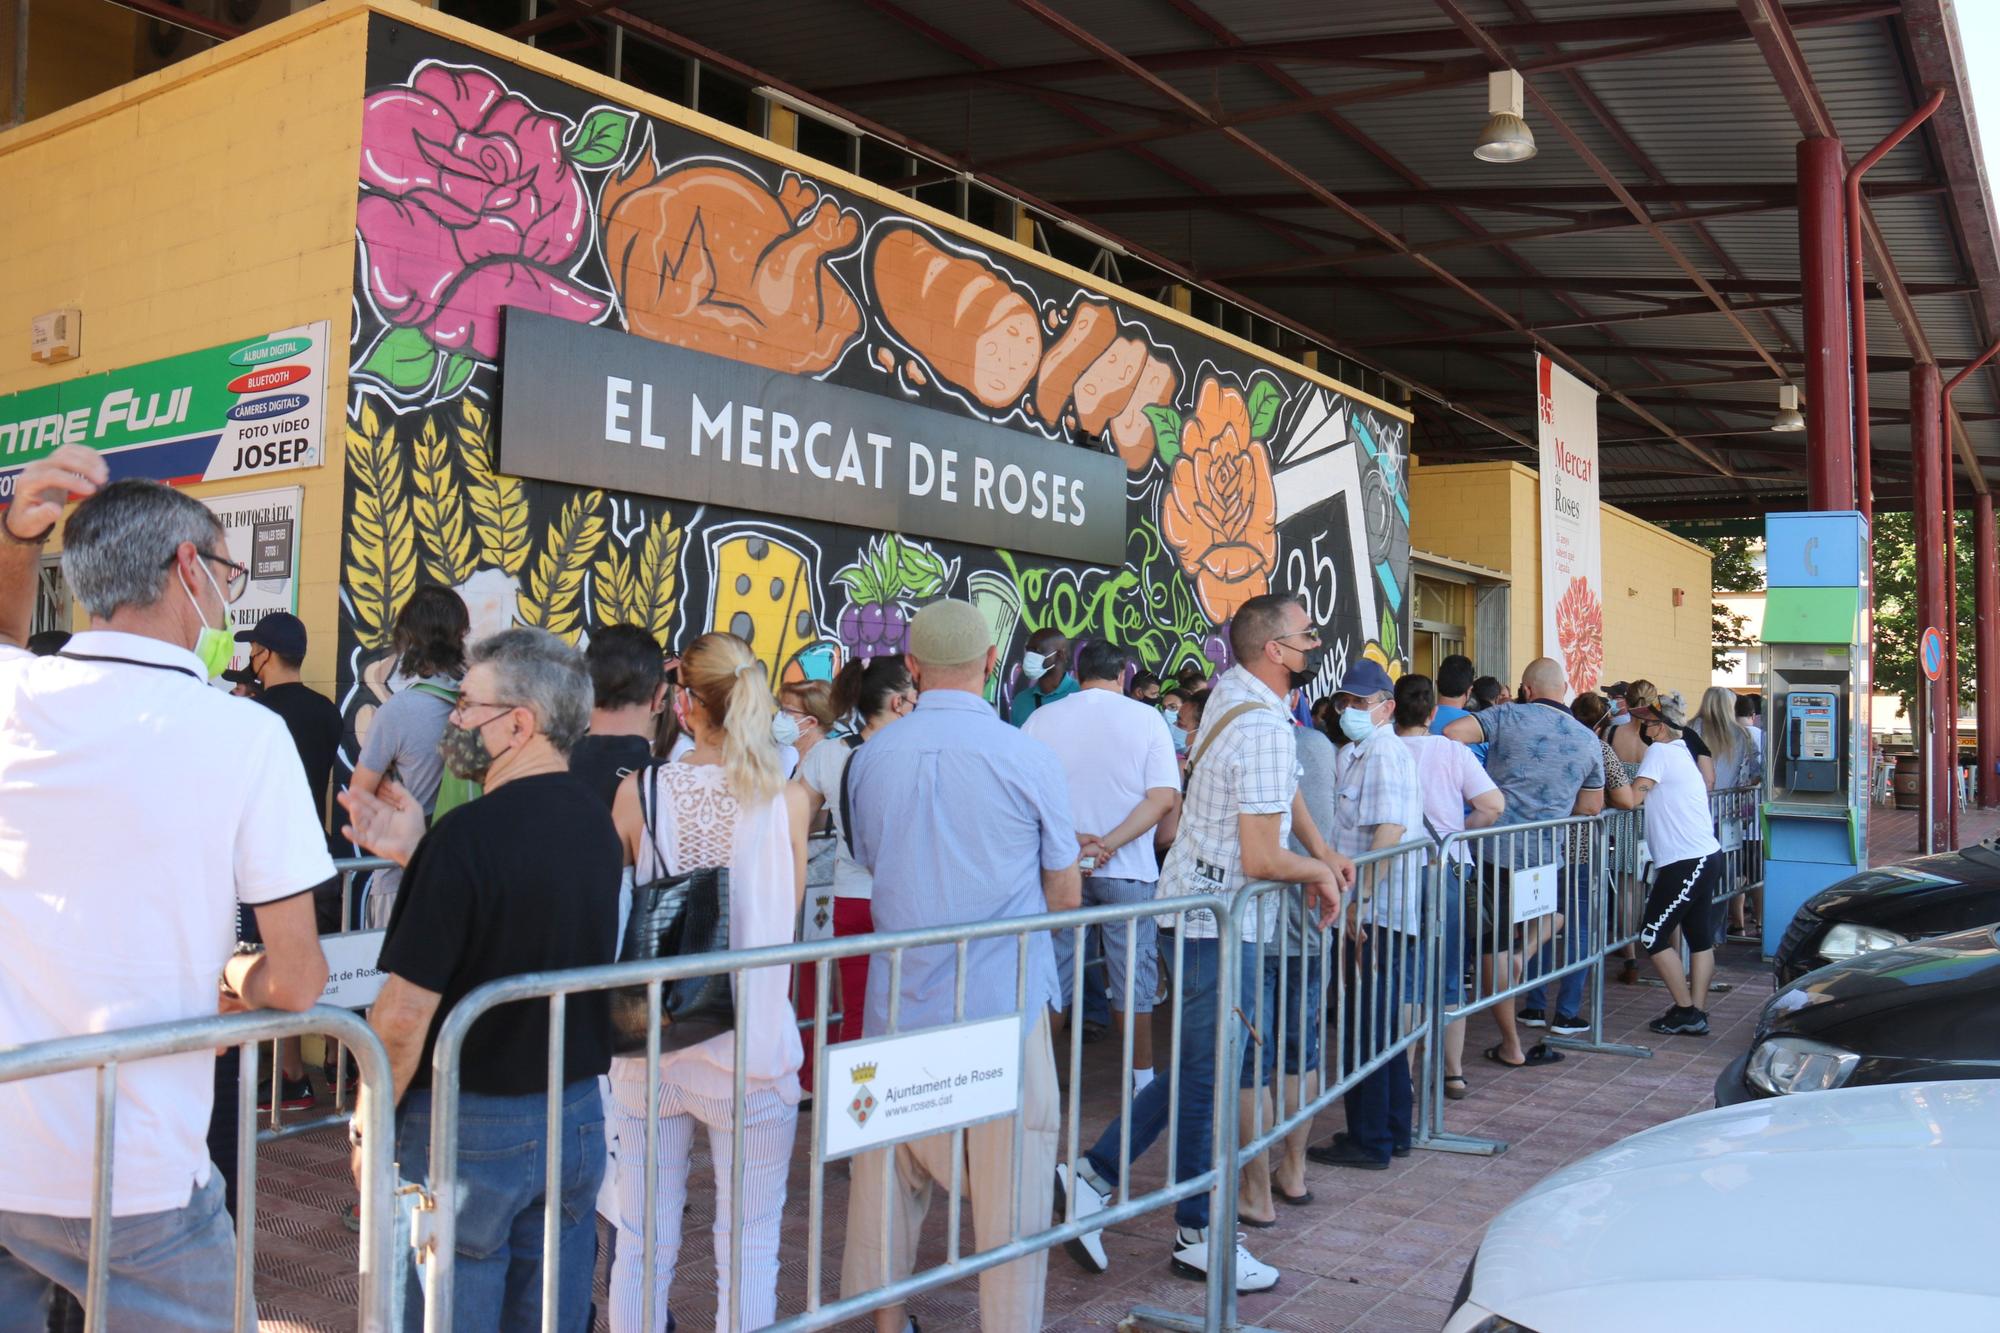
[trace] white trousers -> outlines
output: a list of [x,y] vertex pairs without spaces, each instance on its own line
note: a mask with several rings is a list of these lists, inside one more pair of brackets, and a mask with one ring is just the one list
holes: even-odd
[[[731,1265],[733,1119],[729,1099],[700,1097],[666,1080],[660,1087],[656,1200],[658,1218],[653,1276],[656,1321],[653,1330],[642,1329],[644,1280],[645,1136],[642,1089],[639,1115],[621,1096],[610,1099],[617,1134],[618,1242],[609,1285],[611,1333],[663,1333],[668,1315],[668,1298],[679,1253],[693,1140],[698,1126],[706,1129],[715,1178],[716,1212],[713,1234],[718,1286],[715,1328],[728,1329]],[[768,1088],[752,1090],[746,1099],[744,1129],[743,1252],[737,1330],[759,1329],[775,1322],[780,1230],[798,1118],[797,1109]]]

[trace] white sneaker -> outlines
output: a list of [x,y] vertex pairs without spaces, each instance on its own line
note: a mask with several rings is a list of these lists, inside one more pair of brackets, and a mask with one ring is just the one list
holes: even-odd
[[[1103,1244],[1101,1231],[1092,1231],[1064,1243],[1066,1251],[1086,1271],[1101,1274],[1108,1270],[1108,1257]],[[1100,1212],[1108,1205],[1108,1199],[1087,1176],[1079,1171],[1075,1183],[1075,1220],[1084,1220]],[[1056,1189],[1054,1201],[1054,1215],[1057,1225],[1070,1220],[1067,1211],[1070,1179],[1067,1163],[1058,1163],[1056,1167]]]
[[[1175,1272],[1187,1277],[1206,1281],[1209,1271],[1211,1229],[1192,1230],[1178,1227],[1171,1266]],[[1242,1233],[1237,1234],[1235,1246],[1235,1264],[1236,1286],[1239,1293],[1261,1292],[1275,1287],[1281,1276],[1280,1271],[1255,1259],[1244,1247]]]

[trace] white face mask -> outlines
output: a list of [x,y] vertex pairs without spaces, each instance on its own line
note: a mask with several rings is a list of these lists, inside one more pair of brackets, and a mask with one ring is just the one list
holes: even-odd
[[772,727],[773,740],[780,746],[789,746],[795,744],[802,732],[798,721],[789,714],[781,711],[774,716]]
[[1032,680],[1038,680],[1049,672],[1060,659],[1054,655],[1045,656],[1031,650],[1024,653],[1022,668],[1023,674]]

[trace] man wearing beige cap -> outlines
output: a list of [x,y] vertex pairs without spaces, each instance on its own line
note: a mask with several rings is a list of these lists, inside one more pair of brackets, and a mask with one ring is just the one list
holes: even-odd
[[[914,712],[856,749],[847,769],[845,796],[853,855],[874,877],[874,927],[880,932],[975,924],[1074,908],[1080,901],[1079,854],[1064,771],[1052,751],[1001,720],[981,695],[997,659],[984,614],[964,601],[942,600],[922,608],[909,625],[909,666],[921,693]],[[1019,1078],[1023,1133],[1016,1180],[1012,1116],[968,1127],[957,1163],[950,1131],[857,1156],[854,1164],[842,1278],[843,1298],[908,1277],[934,1188],[949,1190],[956,1166],[972,1208],[975,1248],[990,1249],[1050,1226],[1060,1107],[1048,1013],[1061,999],[1048,932],[1036,931],[1028,939],[1023,979],[1019,936],[972,941],[961,978],[956,945],[908,949],[903,958],[892,1030],[889,958],[872,958],[864,1022],[866,1038],[954,1024],[961,985],[964,1022],[1019,1014],[1028,1034]],[[981,1326],[990,1333],[1041,1329],[1048,1255],[1038,1253],[980,1274]],[[878,1333],[914,1328],[899,1304],[875,1312]]]

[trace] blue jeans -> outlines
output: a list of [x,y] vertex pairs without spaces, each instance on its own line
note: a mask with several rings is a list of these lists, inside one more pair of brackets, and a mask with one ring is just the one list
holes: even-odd
[[[1131,1110],[1131,1154],[1134,1159],[1144,1154],[1164,1132],[1168,1122],[1170,1086],[1179,1086],[1175,1178],[1177,1184],[1207,1171],[1214,1161],[1213,1114],[1217,1072],[1217,1053],[1213,1036],[1218,1016],[1221,944],[1215,939],[1188,939],[1183,944],[1181,986],[1183,1001],[1180,1059],[1172,1078],[1157,1078],[1133,1099]],[[1120,1181],[1120,1123],[1114,1120],[1085,1155],[1092,1169],[1106,1183],[1114,1186]],[[1176,1223],[1190,1229],[1205,1228],[1209,1222],[1209,1193],[1203,1192],[1177,1202]],[[1247,1013],[1255,1003],[1254,980],[1260,975],[1258,945],[1240,945],[1244,986],[1237,997]]]
[[[233,1328],[235,1242],[219,1172],[212,1171],[206,1184],[196,1189],[183,1208],[112,1218],[107,1296],[109,1329],[144,1328],[151,1333],[212,1333]],[[48,1302],[56,1284],[80,1296],[86,1285],[91,1226],[89,1218],[68,1218],[0,1211],[0,1333],[43,1333]]]
[[1279,1034],[1283,1026],[1283,1072],[1294,1076],[1319,1069],[1323,998],[1329,977],[1318,939],[1309,939],[1304,960],[1295,949],[1286,951],[1282,981],[1277,944],[1268,952],[1245,951],[1243,1015],[1253,1026],[1246,1039],[1239,1087],[1247,1092],[1258,1087],[1257,1070],[1261,1064],[1263,1088],[1271,1089],[1279,1066]]
[[[1576,887],[1586,873],[1582,868],[1566,867],[1562,872],[1560,909],[1566,918],[1562,933],[1556,940],[1543,945],[1538,958],[1530,965],[1544,973],[1589,957],[1598,907],[1594,894]],[[1519,1008],[1541,1009],[1552,1017],[1579,1015],[1590,969],[1580,968],[1555,982],[1555,1007],[1552,1012],[1544,1007],[1550,989],[1546,982],[1520,996]]]
[[[546,1099],[544,1095],[496,1096],[460,1093],[453,1329],[463,1333],[540,1329],[545,1185],[547,1166]],[[595,1200],[606,1163],[603,1105],[596,1079],[569,1083],[563,1091],[559,1333],[587,1333],[590,1317],[596,1237]],[[397,1154],[401,1178],[429,1184],[430,1090],[408,1093],[397,1115]],[[423,1322],[423,1298],[415,1265],[410,1265],[405,1292],[405,1330],[420,1333]]]
[[[1348,1034],[1348,1068],[1353,1069],[1371,1060],[1396,1038],[1400,983],[1397,974],[1406,975],[1416,953],[1413,937],[1376,926],[1348,949],[1350,968],[1347,977],[1354,1008]],[[1407,1054],[1399,1054],[1362,1079],[1343,1099],[1350,1142],[1387,1164],[1394,1148],[1410,1146],[1412,1137],[1413,1093]]]

